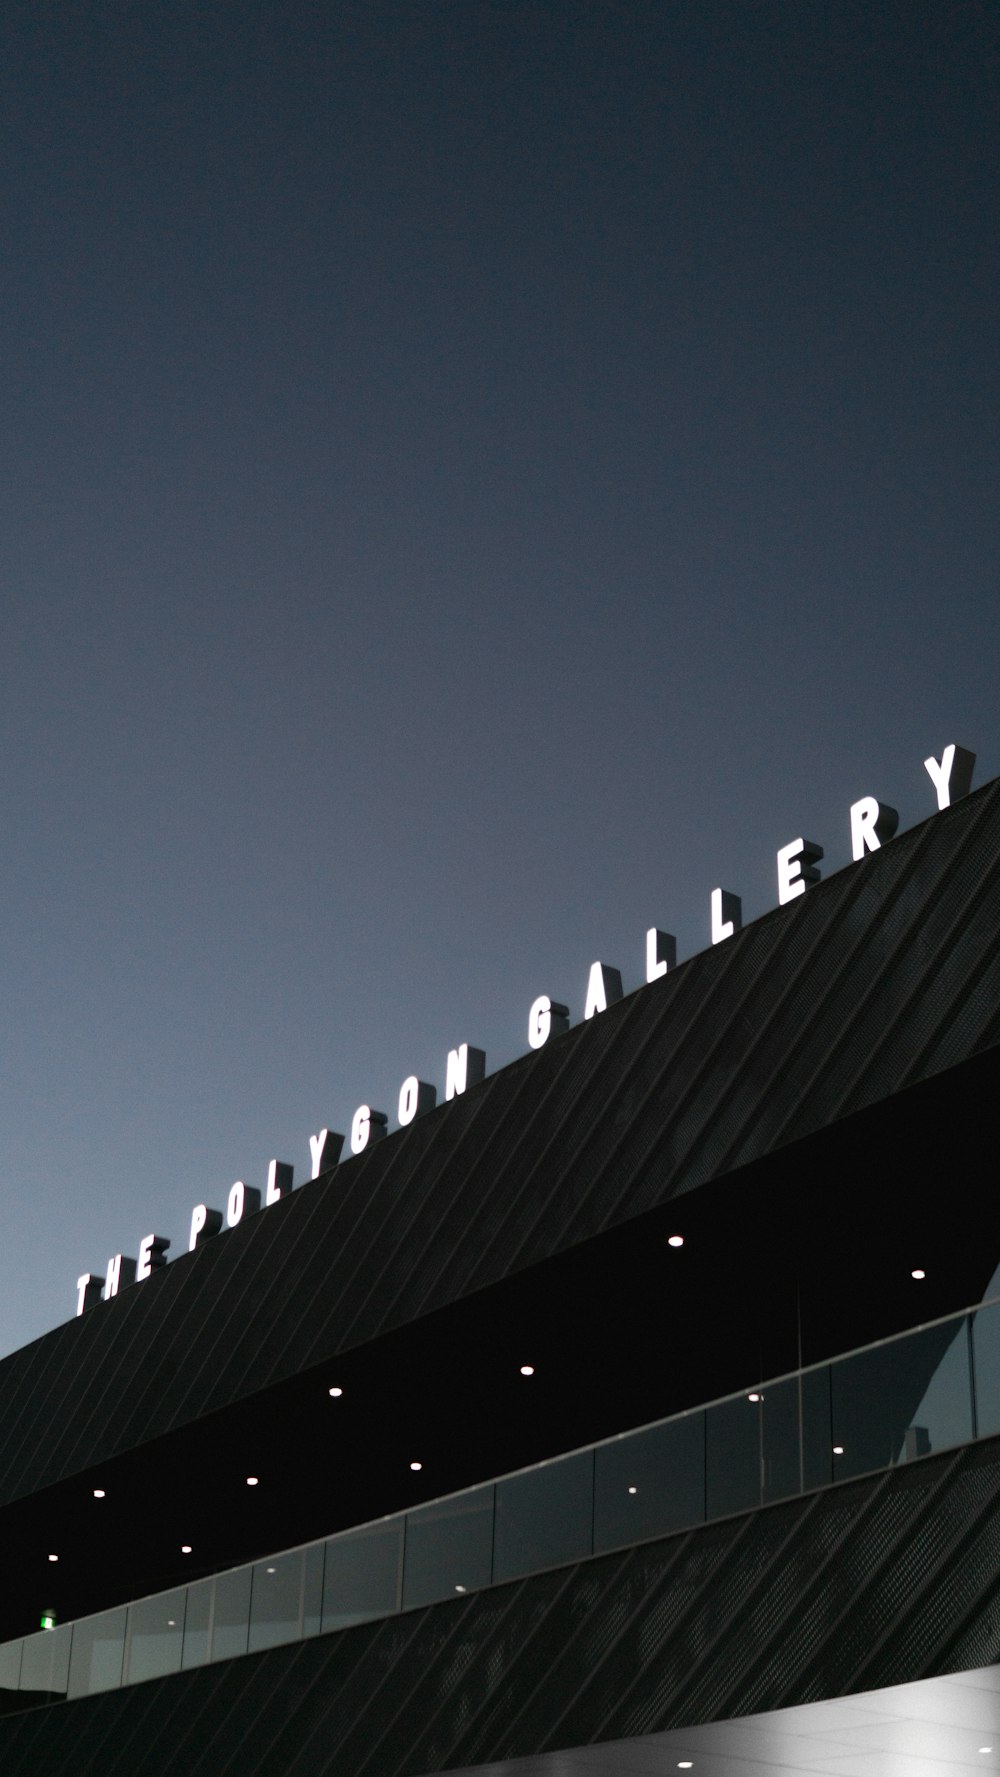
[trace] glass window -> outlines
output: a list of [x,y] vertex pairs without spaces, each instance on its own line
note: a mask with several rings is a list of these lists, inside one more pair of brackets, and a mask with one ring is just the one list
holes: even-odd
[[184,1621],[184,1631],[182,1668],[186,1669],[207,1664],[209,1657],[209,1646],[215,1581],[210,1578],[190,1585],[187,1589],[187,1603]]
[[406,1524],[403,1605],[406,1609],[487,1586],[491,1580],[493,1532],[493,1485],[488,1485],[451,1499],[408,1512]]
[[216,1576],[211,1644],[211,1657],[213,1661],[230,1658],[246,1653],[248,1649],[251,1585],[251,1568],[243,1567]]
[[749,1392],[744,1395],[718,1404],[706,1410],[706,1512],[709,1520],[746,1510],[759,1505],[761,1498],[762,1416],[763,1404],[759,1394],[751,1401]]
[[323,1543],[307,1547],[303,1552],[304,1573],[303,1578],[303,1593],[302,1636],[307,1637],[319,1634],[322,1626],[322,1608],[325,1549]]
[[141,1600],[129,1607],[129,1630],[126,1666],[126,1682],[131,1684],[181,1670],[187,1591],[184,1587],[170,1592]]
[[252,1571],[252,1591],[248,1650],[254,1651],[299,1639],[301,1631],[303,1565],[303,1551],[297,1550],[290,1554],[276,1556],[255,1565]]
[[910,1413],[910,1423],[904,1431],[899,1459],[905,1460],[968,1442],[972,1437],[971,1372],[969,1340],[970,1318],[964,1317],[919,1336],[923,1362],[930,1374],[920,1399]]
[[762,1488],[764,1501],[776,1500],[798,1494],[800,1489],[799,1378],[795,1377],[773,1384],[762,1390],[761,1419],[763,1446],[763,1465]]
[[1000,1302],[977,1312],[973,1317],[973,1343],[978,1437],[985,1437],[1000,1433]]
[[705,1414],[701,1410],[599,1446],[595,1453],[595,1507],[594,1550],[608,1549],[674,1532],[705,1520]]
[[834,1471],[837,1478],[863,1473],[926,1454],[945,1444],[967,1441],[971,1436],[971,1406],[965,1320],[919,1330],[903,1339],[877,1346],[831,1365]]
[[64,1698],[67,1694],[72,1630],[72,1624],[65,1624],[51,1631],[44,1631],[24,1638],[20,1685],[20,1693],[32,1693],[39,1702]]
[[906,1415],[894,1371],[898,1365],[898,1353],[891,1347],[878,1347],[831,1365],[832,1430],[835,1477],[839,1479],[891,1465],[899,1452]]
[[17,1640],[0,1645],[0,1691],[16,1691],[19,1687],[23,1641]]
[[816,1369],[804,1371],[801,1377],[802,1440],[803,1444],[803,1485],[806,1491],[830,1484],[834,1477],[834,1466],[830,1366],[825,1365]]
[[589,1450],[497,1483],[494,1552],[494,1580],[504,1580],[586,1557],[592,1552],[594,1451]]
[[74,1623],[67,1695],[72,1698],[119,1688],[122,1682],[123,1661],[127,1612],[123,1606]]
[[391,1615],[399,1609],[403,1538],[402,1520],[395,1520],[329,1539],[326,1546],[323,1615],[323,1630],[344,1627],[379,1616]]

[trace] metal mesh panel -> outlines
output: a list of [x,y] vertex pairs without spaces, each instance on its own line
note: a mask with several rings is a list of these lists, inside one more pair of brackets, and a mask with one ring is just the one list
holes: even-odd
[[[985,1462],[976,1461],[981,1452],[973,1448],[962,1458],[962,1469],[934,1500],[935,1524],[924,1527],[917,1547],[916,1584],[907,1609],[902,1602],[885,1643],[864,1663],[852,1688],[867,1688],[869,1670],[877,1673],[875,1684],[905,1682],[916,1666],[928,1671],[958,1671],[997,1660],[1000,1643],[1000,1516],[997,1512],[998,1475],[994,1445]],[[928,1566],[939,1517],[942,1527],[957,1531],[943,1549],[934,1572],[920,1574],[919,1558],[927,1544]]]

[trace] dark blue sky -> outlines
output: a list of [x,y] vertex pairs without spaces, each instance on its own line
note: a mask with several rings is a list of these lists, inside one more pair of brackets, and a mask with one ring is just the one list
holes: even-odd
[[710,889],[741,892],[748,920],[775,905],[775,849],[802,832],[826,846],[825,871],[849,862],[848,804],[871,791],[913,824],[936,807],[921,760],[954,739],[978,752],[977,783],[997,774],[1000,17],[993,0],[658,0],[503,0],[122,6],[8,1],[0,28],[2,161],[0,562],[5,1043],[0,1088],[4,1255],[0,1350],[73,1314],[76,1274],[156,1229],[183,1252],[193,1203],[222,1203],[235,1177],[259,1185],[274,1154],[309,1176],[309,1135],[368,1100],[390,1112],[409,1072],[443,1086],[446,1049],[466,1039],[486,1048],[490,1069],[525,1051],[528,1004],[547,990],[581,1016],[589,963],[601,956],[639,985],[647,925],[675,930],[683,959],[707,945]]

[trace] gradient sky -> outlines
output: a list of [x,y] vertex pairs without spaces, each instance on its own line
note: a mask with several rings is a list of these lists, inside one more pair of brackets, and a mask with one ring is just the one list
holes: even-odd
[[368,1100],[394,1116],[400,1081],[414,1071],[443,1089],[446,1050],[465,1039],[485,1048],[491,1070],[526,1050],[527,1007],[544,990],[582,1011],[589,963],[600,956],[638,986],[648,924],[676,931],[682,959],[707,946],[711,888],[740,892],[747,920],[775,905],[775,849],[803,832],[826,847],[825,872],[849,863],[848,805],[874,792],[912,825],[936,807],[922,759],[954,739],[978,753],[977,784],[1000,773],[998,544],[1000,15],[994,0],[362,0],[172,0],[168,6],[7,0],[0,28],[2,134],[0,577],[5,1045],[0,1090],[3,1221],[0,1351],[73,1315],[76,1277],[155,1229],[183,1252],[194,1202],[221,1204],[237,1176],[259,1186],[274,1155],[309,1177],[309,1135]]

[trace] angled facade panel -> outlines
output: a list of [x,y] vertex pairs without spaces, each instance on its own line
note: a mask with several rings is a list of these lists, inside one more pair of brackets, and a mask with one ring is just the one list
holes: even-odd
[[1,1768],[15,1777],[43,1766],[58,1777],[80,1769],[81,1746],[108,1777],[139,1770],[149,1777],[181,1770],[220,1777],[398,1777],[526,1759],[901,1683],[1000,1660],[995,1581],[1000,1550],[1000,1444],[992,1442],[711,1526],[388,1620],[96,1697],[0,1719]]
[[[993,1119],[1000,1038],[1000,783],[992,784],[387,1139],[0,1364],[0,1519],[11,1549],[48,1513],[70,1542],[82,1520],[72,1487],[115,1461],[141,1492],[139,1511],[157,1515],[157,1465],[183,1488],[186,1452],[236,1448],[245,1427],[268,1437],[277,1466],[299,1386],[320,1364],[359,1355],[390,1381],[439,1316],[452,1315],[441,1342],[473,1340],[473,1306],[488,1299],[560,1317],[569,1263],[588,1264],[572,1313],[600,1322],[612,1298],[601,1296],[602,1264],[630,1266],[658,1215],[708,1202],[743,1207],[742,1229],[811,1188],[810,1168],[850,1130],[855,1159],[875,1131],[882,1146],[863,1187],[900,1243],[888,1260],[909,1279],[926,1275],[907,1244],[911,1197],[972,1206],[975,1180],[952,1178],[925,1140],[935,1118],[954,1117],[973,1153],[970,1118]],[[525,1760],[543,1777],[553,1756],[1000,1661],[1000,1444],[985,1412],[952,1451],[930,1454],[925,1428],[880,1471],[833,1485],[825,1473],[787,1499],[428,1606],[66,1703],[11,1689],[0,1719],[0,1771],[34,1770],[293,1776],[404,1777]],[[707,1291],[666,1351],[649,1343],[646,1367],[691,1365],[697,1341],[740,1349],[750,1337],[731,1296]],[[899,1382],[909,1418],[927,1382],[918,1368]],[[905,1151],[908,1105],[923,1119],[924,1150]],[[976,1253],[978,1290],[951,1307],[974,1308],[995,1260]],[[762,1292],[783,1281],[780,1225]],[[365,1443],[389,1437],[373,1405]],[[386,1419],[403,1408],[387,1390],[379,1399]],[[873,1272],[888,1301],[899,1280]],[[626,1386],[610,1369],[601,1387]]]

